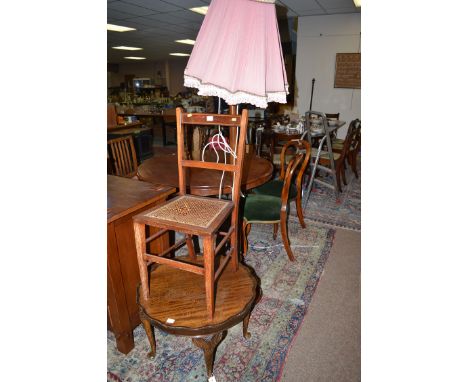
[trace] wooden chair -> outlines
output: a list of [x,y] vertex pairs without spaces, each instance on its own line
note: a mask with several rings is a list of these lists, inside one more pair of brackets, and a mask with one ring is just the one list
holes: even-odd
[[116,106],[113,104],[109,104],[111,103],[107,104],[107,124],[108,128],[111,127],[118,125],[117,120],[117,115]]
[[[357,166],[356,162],[357,160],[357,156],[361,148],[361,121],[358,119],[352,122],[355,124],[355,128],[357,131],[354,136],[354,138],[351,142],[346,159],[351,166],[352,169],[357,178],[359,177],[357,171]],[[335,139],[332,144],[333,151],[337,152],[339,153],[343,148],[344,143],[346,139]],[[352,129],[348,128],[347,136],[352,133]]]
[[[255,194],[276,196],[277,197],[281,197],[283,186],[285,182],[286,169],[288,164],[295,155],[296,153],[300,151],[305,153],[304,159],[297,175],[290,186],[289,195],[289,201],[295,199],[296,208],[299,220],[302,227],[305,228],[305,224],[302,207],[302,181],[303,175],[307,167],[311,154],[310,144],[304,140],[291,140],[283,146],[280,157],[280,167],[281,171],[278,179],[274,179],[252,190]],[[292,147],[295,151],[294,154],[288,153]]]
[[[246,134],[248,115],[247,110],[243,110],[242,115],[230,115],[183,113],[181,108],[177,108],[176,116],[177,120],[177,150],[179,181],[179,196],[165,203],[134,217],[134,229],[143,295],[145,299],[149,299],[150,295],[148,275],[148,265],[153,263],[166,265],[203,276],[205,280],[206,300],[208,318],[213,319],[215,310],[214,295],[214,286],[222,271],[230,260],[234,269],[238,270],[238,210],[241,182],[242,168],[244,160]],[[191,126],[225,126],[235,128],[239,126],[240,130],[238,136],[237,157],[232,164],[208,162],[187,159],[186,151],[184,147],[185,137],[185,127]],[[231,200],[192,196],[186,193],[187,178],[187,168],[200,168],[212,170],[216,170],[221,178],[220,171],[232,172],[234,182]],[[146,253],[146,244],[168,231],[176,231],[183,234],[184,238],[169,248],[156,254]],[[194,235],[201,237],[203,241],[203,266],[197,264],[193,240]],[[169,258],[171,253],[186,244],[190,262],[177,261],[177,257]],[[215,272],[215,256],[224,248],[229,239],[230,247],[226,252],[224,259],[220,259],[218,267]],[[146,225],[160,230],[155,234],[146,237]],[[225,222],[230,220],[230,225],[224,232],[220,232],[220,226]],[[217,245],[218,235],[221,239]]]
[[[336,148],[333,152],[333,156],[335,168],[338,190],[342,193],[341,180],[345,185],[347,184],[345,172],[345,161],[348,155],[349,150],[351,146],[351,143],[355,137],[356,131],[356,121],[358,120],[353,120],[350,124],[346,137],[341,148]],[[330,167],[330,160],[329,153],[323,150],[320,154],[319,163],[320,165]],[[312,148],[312,157],[315,158],[317,157],[317,149]]]
[[132,136],[124,136],[124,137],[108,140],[108,161],[110,161],[110,165],[108,165],[108,169],[110,169],[112,175],[131,178],[136,176],[138,166],[136,153]]
[[282,187],[280,196],[257,194],[252,194],[248,195],[245,201],[243,224],[243,254],[246,255],[248,247],[248,242],[247,238],[251,228],[251,223],[274,224],[273,238],[276,239],[278,227],[278,223],[281,227],[281,233],[284,246],[290,261],[294,261],[295,259],[290,246],[287,226],[288,210],[290,197],[289,196],[294,173],[304,159],[305,153],[298,153],[289,163],[287,168],[284,173],[284,182]]
[[354,138],[351,142],[348,154],[348,160],[355,175],[357,179],[358,178],[357,165],[357,157],[360,151],[361,141],[361,122],[360,120],[356,120],[356,131],[354,137]]

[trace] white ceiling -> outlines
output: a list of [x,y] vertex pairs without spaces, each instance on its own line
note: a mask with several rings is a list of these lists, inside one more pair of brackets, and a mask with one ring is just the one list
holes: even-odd
[[[107,45],[108,63],[130,62],[122,57],[129,56],[144,56],[149,61],[168,59],[171,52],[191,53],[192,46],[175,42],[175,40],[188,38],[195,40],[204,16],[190,11],[189,8],[209,5],[210,0],[107,0],[107,23],[115,24],[135,28],[137,30],[123,33],[107,31]],[[289,17],[351,13],[360,12],[360,8],[356,8],[352,0],[276,0],[278,17]],[[116,50],[111,47],[121,45],[142,47],[142,51],[130,51]]]

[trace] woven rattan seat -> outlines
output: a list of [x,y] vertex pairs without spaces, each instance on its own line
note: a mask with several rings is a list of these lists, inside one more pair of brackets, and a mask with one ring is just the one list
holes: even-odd
[[[136,243],[143,299],[148,300],[156,297],[151,295],[148,270],[149,265],[153,263],[166,265],[203,276],[205,280],[206,301],[208,318],[213,320],[215,309],[215,282],[230,261],[234,270],[238,270],[238,221],[240,189],[245,149],[245,142],[248,117],[248,111],[243,109],[242,116],[233,114],[228,115],[195,113],[183,113],[180,107],[176,110],[177,132],[177,153],[179,184],[179,196],[147,211],[134,216],[135,243]],[[229,144],[237,148],[230,162],[218,163],[190,159],[185,145],[188,129],[195,127],[202,128],[225,127],[238,132]],[[195,196],[187,194],[187,168],[201,168],[219,172],[223,171],[231,175],[230,179],[234,179],[231,200]],[[154,250],[158,253],[148,253],[148,243],[169,231],[174,231],[184,234],[184,239],[180,240],[168,248]],[[203,244],[203,262],[197,260],[193,236],[201,236]],[[180,260],[175,252],[184,245],[187,245],[190,262]],[[215,262],[215,256],[221,253],[225,255],[219,262]]]
[[225,218],[231,211],[233,207],[233,203],[231,201],[212,198],[201,197],[186,195],[171,200],[164,204],[153,209],[148,212],[144,213],[144,217],[148,219],[146,224],[154,224],[165,225],[165,223],[175,228],[174,224],[177,225],[177,231],[184,232],[184,225],[200,228],[204,228],[211,232],[219,227],[210,228],[213,224],[221,218]]

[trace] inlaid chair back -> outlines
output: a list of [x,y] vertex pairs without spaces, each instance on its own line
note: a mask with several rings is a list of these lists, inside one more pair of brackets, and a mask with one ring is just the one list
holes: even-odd
[[[242,115],[225,115],[183,112],[179,107],[176,111],[177,129],[177,151],[179,190],[178,196],[160,205],[138,215],[134,216],[134,228],[142,288],[142,300],[149,301],[152,297],[149,288],[148,266],[153,263],[162,264],[203,276],[205,280],[206,301],[208,317],[213,320],[215,314],[215,283],[230,260],[234,270],[238,270],[238,220],[239,202],[248,115],[247,110],[243,110]],[[218,163],[192,159],[186,149],[187,133],[194,125],[199,128],[216,126],[238,129],[236,142],[231,142],[236,157],[229,163]],[[218,173],[220,181],[223,179],[222,172],[232,173],[233,184],[231,200],[190,195],[187,186],[188,171],[198,169]],[[184,234],[184,238],[170,247],[155,254],[147,252],[147,244],[169,230]],[[202,259],[197,258],[192,236],[200,236],[203,240],[203,248]],[[187,244],[188,258],[179,258],[172,254],[181,247]],[[217,264],[215,261],[215,256],[224,252],[224,256]],[[147,235],[146,225],[156,233]],[[195,171],[189,175],[196,176]],[[230,224],[222,225],[230,220]],[[216,309],[224,309],[217,305]]]
[[108,146],[108,157],[111,162],[112,175],[130,178],[134,177],[136,175],[138,166],[136,153],[132,136],[126,136],[124,137],[112,139],[107,142]]
[[[178,147],[177,151],[179,175],[179,193],[182,195],[186,193],[187,180],[187,168],[199,168],[222,171],[233,172],[234,182],[232,196],[232,200],[236,206],[239,200],[241,181],[241,172],[244,159],[248,118],[248,110],[243,110],[242,115],[212,114],[198,113],[184,113],[181,108],[177,108],[176,112],[177,122],[177,137]],[[232,142],[231,147],[237,147],[237,157],[232,164],[208,162],[187,158],[187,151],[183,147],[187,142],[190,132],[189,126],[196,126],[199,128],[211,128],[217,126],[233,128],[239,127],[238,138],[238,142]]]

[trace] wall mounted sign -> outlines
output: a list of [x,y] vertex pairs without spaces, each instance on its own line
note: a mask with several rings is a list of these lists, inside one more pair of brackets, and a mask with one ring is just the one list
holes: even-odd
[[361,89],[361,53],[336,53],[335,77],[334,86],[336,88],[346,88]]

